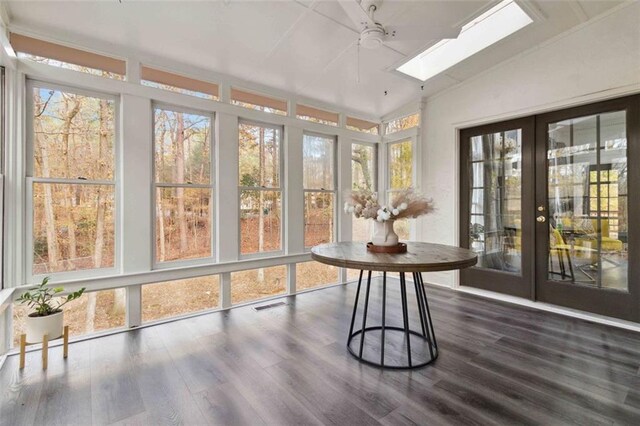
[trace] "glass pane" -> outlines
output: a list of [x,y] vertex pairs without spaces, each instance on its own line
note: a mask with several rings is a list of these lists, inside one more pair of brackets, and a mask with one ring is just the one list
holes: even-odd
[[34,169],[34,177],[69,178],[85,178],[91,180],[112,180],[114,176],[115,114],[114,101],[44,88],[35,87],[33,91]]
[[172,187],[157,188],[156,197],[156,261],[161,262],[175,260],[210,257],[212,253],[211,243],[212,233],[211,219],[212,205],[211,189]]
[[304,242],[305,247],[311,247],[319,244],[333,242],[334,202],[334,194],[323,192],[305,192],[304,223],[305,227]]
[[187,89],[167,84],[159,83],[154,81],[142,79],[140,82],[142,85],[156,88],[164,90],[183,94],[200,98],[214,100],[219,100],[219,98],[209,93]]
[[550,124],[548,128],[548,178],[549,246],[549,279],[597,287],[624,291],[628,291],[628,246],[626,124],[626,111],[619,111],[610,113],[581,117]]
[[177,183],[210,184],[211,154],[211,117],[156,108],[154,112],[155,168],[156,182],[163,183]]
[[390,178],[389,176],[390,189],[404,189],[412,187],[413,183],[412,178],[413,158],[411,141],[400,142],[389,145],[389,168]]
[[334,188],[333,175],[334,177],[334,165],[333,152],[334,138],[305,134],[303,142],[303,185],[304,189],[321,189],[330,190]]
[[398,236],[400,241],[409,241],[410,239],[411,222],[407,218],[402,220],[397,220],[394,225],[394,230]]
[[[27,59],[31,61],[56,67],[99,76],[123,81],[126,80],[125,75],[100,69],[91,68],[86,66],[78,65],[50,58],[30,54],[21,52],[17,52],[17,56],[21,59]],[[105,57],[103,59],[111,59]]]
[[419,112],[411,115],[399,118],[386,123],[385,128],[385,133],[389,134],[415,127],[419,125],[420,116]]
[[339,279],[339,268],[313,261],[296,264],[296,291],[298,291],[325,286],[338,283]]
[[[82,297],[66,304],[64,308],[64,324],[69,326],[70,335],[74,337],[102,331],[125,327],[126,288],[108,290],[85,293]],[[31,311],[26,305],[14,304],[13,309],[13,318],[14,346],[18,346],[21,334],[25,333],[25,318]],[[50,284],[56,285],[53,279]]]
[[251,124],[241,123],[239,126],[239,185],[245,187],[257,187],[278,188],[280,185],[280,130]]
[[469,201],[470,205],[470,225],[469,234],[470,246],[479,256],[477,267],[493,269],[521,274],[521,189],[521,129],[515,129],[509,131],[482,135],[471,138],[471,161],[469,165],[470,185]]
[[241,254],[247,254],[281,250],[281,191],[241,190],[240,213]]
[[375,191],[376,161],[376,147],[374,146],[361,144],[352,144],[352,190],[364,190]]
[[219,275],[213,275],[151,284],[142,286],[142,322],[147,322],[217,308],[219,304]]
[[286,293],[287,269],[285,265],[231,273],[231,294],[232,304],[236,304],[260,299]]
[[33,183],[33,274],[37,275],[58,272],[114,267],[115,233],[114,204],[114,185],[64,184]]
[[357,218],[353,217],[352,226],[352,241],[358,241],[367,242],[371,241],[372,233],[372,226],[373,221],[371,219]]

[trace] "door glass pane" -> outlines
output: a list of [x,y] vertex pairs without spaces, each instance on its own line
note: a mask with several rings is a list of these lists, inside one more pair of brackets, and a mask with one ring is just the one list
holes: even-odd
[[477,253],[479,258],[477,266],[497,270],[520,274],[522,266],[521,244],[521,173],[522,169],[521,160],[522,134],[521,128],[508,131],[471,137],[471,156],[469,164],[470,188],[468,196],[470,200],[470,224],[469,235],[470,247]]
[[576,118],[549,124],[548,129],[548,213],[549,245],[548,249],[549,279],[601,288],[628,291],[627,165],[626,111],[608,113]]

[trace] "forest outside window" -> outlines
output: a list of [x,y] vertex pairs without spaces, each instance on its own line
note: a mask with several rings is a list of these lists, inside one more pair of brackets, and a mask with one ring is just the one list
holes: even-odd
[[30,115],[29,144],[31,152],[28,167],[30,198],[30,227],[31,239],[29,260],[31,273],[37,275],[115,267],[116,254],[116,220],[115,216],[116,190],[116,126],[118,111],[115,97],[99,94],[91,94],[81,91],[44,84],[29,82],[27,93],[28,110]]
[[384,125],[385,130],[385,134],[390,134],[405,130],[419,126],[420,120],[420,112],[415,113],[395,119],[391,120]]
[[336,137],[305,133],[303,140],[303,177],[304,199],[304,246],[308,248],[315,245],[334,241],[335,205],[335,173],[334,168],[335,162],[334,158]]
[[[388,202],[392,203],[395,195],[401,191],[413,188],[414,184],[413,179],[413,166],[414,162],[413,153],[413,143],[411,139],[405,141],[390,143],[387,145],[388,149],[388,174],[387,197]],[[406,220],[396,221],[396,231],[402,240],[408,240],[410,237],[410,223]]]
[[[375,192],[377,189],[376,181],[377,171],[377,145],[373,144],[357,143],[352,143],[351,169],[352,173],[352,191],[370,191]],[[369,241],[371,234],[371,221],[363,218],[358,219],[354,217],[352,223],[352,241]]]
[[282,168],[281,145],[282,127],[246,121],[240,121],[239,126],[239,182],[240,204],[240,255],[249,255],[282,251],[282,186],[281,182]]
[[154,108],[155,190],[155,259],[157,263],[207,258],[213,257],[213,240],[212,217],[213,213],[212,152],[212,137],[211,130],[212,118],[210,114],[188,111],[177,108],[159,106]]

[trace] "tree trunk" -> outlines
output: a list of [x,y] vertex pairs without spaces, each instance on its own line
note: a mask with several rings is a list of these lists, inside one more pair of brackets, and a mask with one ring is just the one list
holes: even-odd
[[[166,257],[166,243],[165,228],[164,207],[162,198],[163,194],[162,189],[158,188],[156,191],[156,211],[158,226],[156,239],[159,244],[157,256],[159,255],[159,261],[165,261]],[[156,182],[162,182],[165,168],[165,154],[164,149],[166,133],[166,126],[163,125],[160,139],[156,143],[160,150],[159,165],[156,161]],[[166,115],[162,114],[158,119],[166,120]]]
[[[46,225],[47,253],[47,260],[50,271],[57,271],[59,259],[59,249],[55,226],[55,215],[53,207],[52,185],[44,184],[43,189],[44,221]],[[40,148],[41,166],[41,170],[42,176],[50,176],[49,155],[47,147],[40,136],[44,133],[41,120],[37,118],[34,120],[35,132],[35,146]],[[44,106],[37,90],[34,95],[35,105],[40,112]]]
[[114,290],[114,303],[112,311],[112,314],[119,315],[124,315],[126,311],[126,288],[118,288]]
[[[72,155],[69,142],[72,122],[80,110],[80,101],[77,97],[73,97],[74,101],[73,107],[69,110],[69,105],[70,97],[64,96],[66,113],[61,131],[62,137],[62,145],[65,150],[66,177],[74,179],[78,176],[71,176],[71,163],[75,157]],[[72,262],[77,259],[76,221],[73,212],[73,205],[74,191],[72,186],[67,186],[64,192],[66,200],[66,225],[68,233],[68,251],[69,269],[75,269]]]
[[[102,266],[104,245],[106,197],[103,186],[97,186],[97,196],[96,229],[94,249],[94,267],[99,268]],[[99,174],[102,178],[104,169],[104,163],[102,160],[103,150],[106,148],[108,136],[108,129],[107,125],[108,117],[108,105],[106,100],[100,100],[100,132],[98,148],[98,164]]]
[[85,319],[85,329],[87,333],[91,333],[91,332],[95,331],[95,314],[97,302],[97,292],[88,292],[87,295],[87,313]]
[[[259,236],[258,245],[258,251],[263,253],[264,247],[264,235],[265,231],[264,226],[264,190],[259,190],[259,203],[258,210],[259,208],[258,238]],[[265,132],[264,128],[260,127],[259,134],[259,148],[260,180],[259,185],[264,188],[265,180]],[[258,271],[258,280],[263,283],[264,280],[264,269],[260,268]]]
[[[182,114],[178,112],[177,117],[176,142],[176,177],[178,183],[184,183],[185,168],[184,159],[184,119]],[[181,252],[186,252],[188,247],[187,234],[187,221],[185,213],[185,189],[181,187],[176,188],[177,206],[177,216],[179,229],[180,249]]]

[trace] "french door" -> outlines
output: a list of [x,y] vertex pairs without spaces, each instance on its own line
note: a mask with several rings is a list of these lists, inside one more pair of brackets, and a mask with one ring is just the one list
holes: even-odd
[[632,321],[640,321],[640,219],[640,196],[640,96],[632,96],[461,131],[461,244],[476,251],[479,256],[478,266],[461,273],[461,284],[491,290]]
[[474,250],[478,255],[478,263],[475,268],[461,270],[461,285],[469,285],[511,295],[529,298],[533,297],[532,281],[533,277],[534,237],[530,224],[534,220],[533,207],[534,186],[533,181],[533,154],[534,118],[525,118],[462,130],[461,135],[461,245]]

